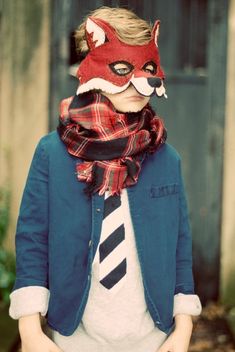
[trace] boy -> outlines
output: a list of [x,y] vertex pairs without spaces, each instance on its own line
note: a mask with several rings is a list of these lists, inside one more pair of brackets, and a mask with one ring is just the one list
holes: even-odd
[[[76,95],[62,101],[58,130],[42,138],[35,152],[25,189],[18,222],[16,239],[17,257],[17,278],[11,298],[10,316],[18,320],[23,352],[51,351],[78,352],[112,351],[133,352],[184,352],[188,350],[192,327],[191,315],[199,315],[201,308],[199,298],[194,294],[192,272],[191,241],[185,197],[180,168],[180,158],[174,149],[165,143],[166,133],[162,120],[157,117],[148,103],[151,95],[164,96],[165,92],[157,42],[159,29],[159,21],[151,28],[149,24],[126,9],[102,7],[91,14],[77,31],[76,38],[79,50],[86,55],[78,69],[79,87]],[[47,321],[53,332],[53,342],[41,331],[40,316],[47,315]]]

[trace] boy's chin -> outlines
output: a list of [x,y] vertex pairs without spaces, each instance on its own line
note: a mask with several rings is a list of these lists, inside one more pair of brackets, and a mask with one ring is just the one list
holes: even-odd
[[122,113],[137,113],[141,111],[142,111],[142,110],[144,107],[136,109],[128,109],[124,111],[119,111]]
[[141,111],[143,109],[139,109],[137,110],[129,110],[122,113],[137,113]]
[[141,111],[147,104],[139,106],[130,106],[122,108],[118,107],[120,108],[116,110],[120,111],[118,112],[125,113],[136,113]]

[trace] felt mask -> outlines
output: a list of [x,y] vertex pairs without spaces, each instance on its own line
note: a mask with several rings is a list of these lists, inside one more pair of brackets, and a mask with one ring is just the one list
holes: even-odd
[[160,59],[158,47],[158,38],[160,21],[156,21],[152,31],[152,38],[148,44],[142,45],[133,45],[127,44],[119,40],[113,27],[103,20],[92,17],[87,18],[85,29],[89,52],[85,58],[80,64],[77,72],[77,76],[80,82],[77,92],[78,95],[88,91],[96,89],[113,94],[123,92],[131,83],[139,93],[144,96],[151,96],[155,94],[160,97],[164,95],[166,98],[165,89],[163,85],[164,73],[160,65]]

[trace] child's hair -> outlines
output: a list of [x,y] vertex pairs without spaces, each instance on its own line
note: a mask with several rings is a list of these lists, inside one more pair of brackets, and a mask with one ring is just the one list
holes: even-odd
[[87,18],[91,16],[102,19],[108,22],[116,31],[118,38],[125,43],[135,45],[143,45],[148,43],[151,39],[151,25],[146,21],[140,18],[133,12],[124,8],[112,8],[104,6],[89,13],[82,23],[78,28],[75,33],[75,40],[77,52],[85,56],[89,50],[87,44],[85,34],[85,22]]

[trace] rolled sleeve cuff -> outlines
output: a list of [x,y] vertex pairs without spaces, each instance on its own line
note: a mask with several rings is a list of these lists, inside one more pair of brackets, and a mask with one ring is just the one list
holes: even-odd
[[174,318],[177,314],[185,314],[195,316],[200,315],[202,308],[200,300],[198,296],[194,294],[185,294],[179,293],[174,296],[174,309],[173,314]]
[[10,317],[14,319],[18,319],[21,317],[38,313],[41,313],[42,316],[45,316],[47,312],[49,299],[50,294],[48,289],[44,287],[38,286],[30,286],[26,287],[23,287],[12,292],[10,296],[10,304],[9,313]]

